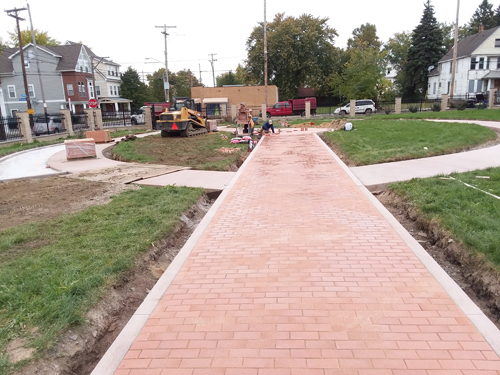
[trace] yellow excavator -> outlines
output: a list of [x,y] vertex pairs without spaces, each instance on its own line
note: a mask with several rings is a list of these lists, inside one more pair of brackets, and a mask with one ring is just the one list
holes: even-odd
[[172,103],[168,110],[162,113],[159,120],[157,120],[157,129],[161,129],[161,137],[167,137],[178,134],[182,137],[194,136],[208,133],[209,129],[202,115],[201,111],[198,111],[194,100],[186,97],[179,97],[173,99]]

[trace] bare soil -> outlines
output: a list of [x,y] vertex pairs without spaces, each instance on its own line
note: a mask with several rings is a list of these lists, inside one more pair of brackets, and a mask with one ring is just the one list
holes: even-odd
[[[215,195],[203,199],[182,217],[174,234],[161,240],[137,260],[135,268],[122,278],[88,314],[85,325],[67,331],[56,345],[40,358],[18,371],[16,375],[76,375],[89,374],[186,241],[208,210]],[[421,219],[417,211],[383,185],[371,188],[372,192],[399,221],[436,260],[443,268],[500,329],[500,275],[483,260],[473,255],[465,247],[434,223]],[[24,224],[82,210],[88,207],[109,202],[110,197],[128,189],[138,189],[132,185],[90,181],[59,176],[40,179],[29,179],[5,182],[0,182],[0,231],[13,226]],[[20,343],[14,343],[11,350],[21,355],[31,353]],[[349,167],[355,165],[334,145],[330,145]]]

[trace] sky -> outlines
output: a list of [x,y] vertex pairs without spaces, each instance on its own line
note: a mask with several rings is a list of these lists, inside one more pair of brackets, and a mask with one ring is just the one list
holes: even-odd
[[[108,1],[28,0],[34,29],[48,32],[49,36],[61,42],[69,41],[85,43],[97,56],[104,56],[121,65],[120,71],[124,73],[130,65],[142,77],[165,66],[165,42],[162,28],[156,26],[176,26],[168,29],[167,46],[168,68],[172,73],[189,68],[207,86],[212,87],[214,83],[211,61],[213,54],[215,76],[228,71],[234,71],[239,63],[243,64],[247,54],[246,42],[254,27],[264,20],[264,1],[239,2],[228,0],[199,0],[179,1],[149,0],[144,3],[140,1]],[[397,32],[412,31],[420,22],[426,0],[355,0],[351,1],[303,0],[266,0],[266,19],[270,23],[279,12],[289,16],[298,17],[303,14],[329,19],[328,24],[337,31],[338,35],[335,39],[334,45],[344,49],[354,29],[366,23],[375,24],[380,41],[385,42]],[[5,10],[26,7],[27,0],[1,0],[2,10],[0,17],[0,36],[5,43],[9,41],[8,33],[15,30],[15,19],[8,16]],[[456,18],[457,0],[431,0],[438,22],[454,22]],[[462,0],[460,4],[459,25],[467,24],[482,0]],[[21,22],[21,29],[29,28],[29,14],[26,10],[19,15],[27,20]],[[490,0],[494,10],[500,4]]]

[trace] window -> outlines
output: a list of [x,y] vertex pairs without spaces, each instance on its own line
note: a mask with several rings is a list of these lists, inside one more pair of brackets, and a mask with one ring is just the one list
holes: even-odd
[[29,69],[30,68],[30,64],[28,60],[27,62],[26,59],[24,63],[26,69]]
[[285,102],[285,108],[289,108],[290,107],[290,103],[289,102]]
[[86,97],[85,89],[85,85],[84,82],[78,82],[79,91],[79,95],[82,97]]
[[100,96],[101,94],[101,90],[100,86],[96,85],[96,95]]
[[472,58],[471,61],[470,70],[475,70],[476,68],[476,58]]
[[28,90],[29,96],[30,98],[34,98],[35,96],[34,85],[32,84],[28,84]]
[[447,88],[447,94],[451,93],[450,92],[451,81],[448,81]]
[[8,88],[9,98],[15,98],[17,97],[16,94],[15,86],[13,85],[8,85]]
[[89,81],[88,83],[89,87],[89,96],[90,98],[94,98],[94,94],[93,83]]
[[478,80],[477,83],[477,92],[482,92],[483,90],[483,82],[482,80]]
[[19,111],[16,109],[11,109],[11,115],[12,117],[16,117],[16,113]]
[[117,96],[117,86],[114,86],[114,95]]
[[469,86],[468,91],[469,93],[473,93],[474,92],[474,88],[475,82],[474,80],[469,80]]
[[67,84],[67,92],[68,96],[72,96],[74,95],[73,86],[72,84]]
[[437,87],[436,83],[433,83],[433,94],[436,94],[436,85]]
[[500,47],[500,39],[495,39],[495,47]]
[[450,66],[449,73],[452,73],[453,62],[450,62]]
[[120,90],[120,86],[117,86],[118,92],[118,96],[120,96],[121,95]]
[[282,103],[276,103],[274,107],[274,108],[279,109],[277,108],[282,108]]
[[486,69],[490,69],[490,57],[488,57],[486,61]]
[[479,69],[484,69],[484,59],[483,57],[479,59]]

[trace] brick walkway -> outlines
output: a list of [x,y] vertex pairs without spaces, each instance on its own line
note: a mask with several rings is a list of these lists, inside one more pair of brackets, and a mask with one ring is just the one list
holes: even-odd
[[218,210],[191,253],[114,373],[118,375],[327,375],[333,374],[354,375],[439,375],[500,374],[500,359],[467,317],[409,247],[315,136],[295,133],[294,136],[283,134],[265,138]]

